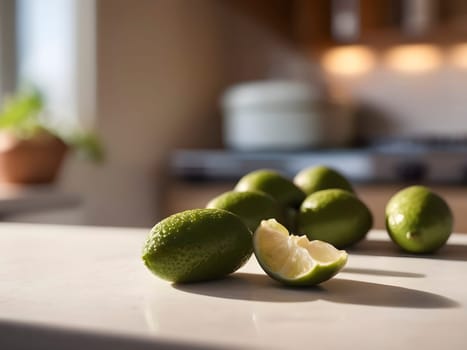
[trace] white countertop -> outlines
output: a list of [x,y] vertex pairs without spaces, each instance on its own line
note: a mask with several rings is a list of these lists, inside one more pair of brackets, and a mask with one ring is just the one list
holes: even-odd
[[454,234],[446,247],[434,256],[409,256],[398,251],[387,239],[384,232],[372,231],[369,239],[351,250],[347,267],[333,279],[317,287],[302,289],[284,288],[262,272],[253,257],[245,267],[226,279],[207,283],[174,285],[159,279],[148,272],[139,257],[148,229],[135,229],[9,224],[0,224],[0,348],[66,349],[140,349],[197,347],[292,349],[300,348],[333,349],[351,348],[356,349],[467,349],[467,235]]

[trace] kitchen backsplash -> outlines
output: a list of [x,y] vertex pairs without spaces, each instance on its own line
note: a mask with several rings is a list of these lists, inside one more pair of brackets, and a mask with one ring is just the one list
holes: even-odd
[[382,136],[388,137],[397,136],[466,136],[467,132],[467,71],[444,65],[431,72],[413,75],[394,72],[382,66],[375,67],[372,71],[356,78],[329,77],[330,85],[342,89],[352,97],[353,101],[359,105],[362,111],[358,129],[359,133],[370,138]]

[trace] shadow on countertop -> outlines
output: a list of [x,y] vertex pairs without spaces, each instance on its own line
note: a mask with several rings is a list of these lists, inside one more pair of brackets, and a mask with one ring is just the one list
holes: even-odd
[[431,259],[450,260],[467,261],[467,245],[448,243],[442,247],[437,252],[430,254],[411,254],[403,251],[390,241],[365,240],[348,249],[348,253],[361,255],[380,256],[405,257],[406,258],[422,258]]
[[[282,303],[280,302],[311,302],[319,300],[323,300],[335,303],[375,306],[408,308],[429,309],[454,308],[460,306],[457,302],[443,296],[423,291],[386,284],[360,281],[337,277],[318,286],[310,287],[295,288],[282,286],[264,274],[237,272],[223,279],[215,281],[191,284],[173,284],[174,288],[181,291],[220,298]],[[395,274],[391,271],[386,272],[382,274]]]

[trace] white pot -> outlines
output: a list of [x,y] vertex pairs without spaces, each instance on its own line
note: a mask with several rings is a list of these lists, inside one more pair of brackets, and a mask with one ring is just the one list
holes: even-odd
[[223,129],[225,146],[240,150],[291,150],[322,146],[326,144],[324,114],[325,109],[319,101],[318,93],[314,87],[305,83],[288,81],[265,81],[238,85],[231,88],[224,94],[222,102],[224,122]]

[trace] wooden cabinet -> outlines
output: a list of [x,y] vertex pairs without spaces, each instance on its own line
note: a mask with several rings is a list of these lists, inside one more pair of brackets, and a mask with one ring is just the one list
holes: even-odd
[[467,3],[463,0],[423,1],[361,0],[226,0],[227,5],[240,14],[250,18],[276,35],[279,35],[290,44],[307,52],[318,50],[337,44],[354,43],[365,43],[376,47],[387,44],[391,44],[409,41],[414,39],[445,42],[447,37],[462,40],[466,36],[460,29],[467,13]]
[[[177,181],[173,181],[167,186],[162,208],[162,214],[164,217],[179,211],[195,208],[203,208],[209,200],[215,196],[233,188],[234,183],[222,182],[204,183]],[[384,213],[386,204],[392,195],[404,186],[398,185],[356,185],[356,191],[360,198],[367,204],[374,216],[374,228],[379,229],[384,229]],[[453,186],[436,186],[431,188],[448,202],[453,212],[455,221],[454,228],[455,232],[467,233],[467,187]]]

